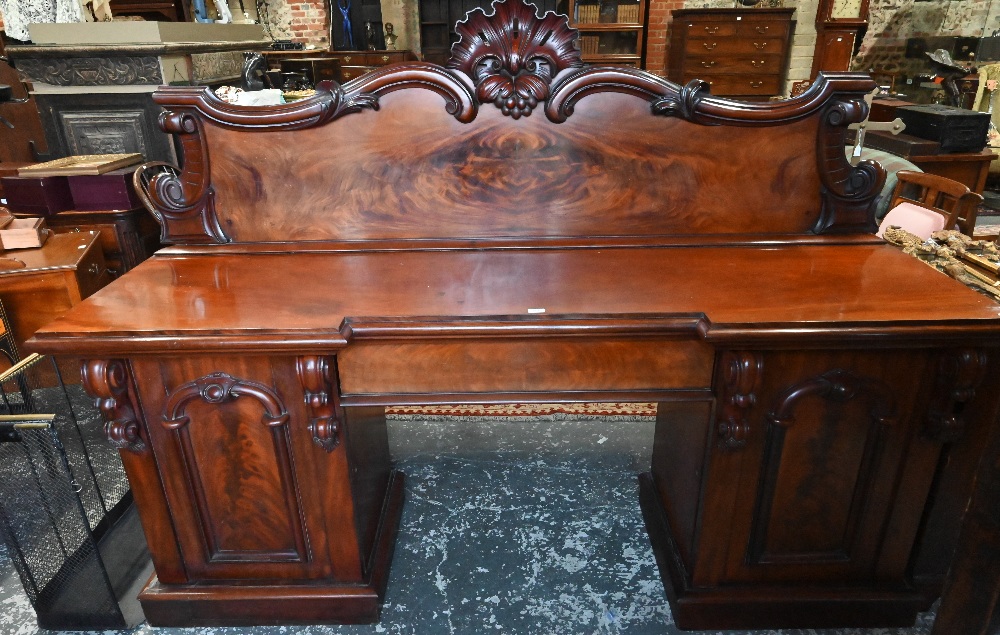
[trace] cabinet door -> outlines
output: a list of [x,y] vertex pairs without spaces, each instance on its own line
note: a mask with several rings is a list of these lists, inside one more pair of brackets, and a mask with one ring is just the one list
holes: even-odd
[[737,469],[738,479],[715,472],[717,488],[736,488],[729,519],[723,514],[705,521],[714,525],[727,559],[716,563],[716,581],[790,583],[890,580],[901,583],[936,466],[938,446],[920,436],[927,409],[931,354],[927,352],[886,351],[882,352],[839,351],[758,353],[760,390],[745,411],[748,427],[740,431],[740,443],[714,447],[712,471]]
[[297,378],[294,358],[192,356],[188,358],[136,359],[132,367],[148,419],[149,435],[187,571],[192,580],[257,579],[313,579],[360,580],[361,570],[354,527],[346,457],[342,447],[328,453],[312,441],[302,386]]

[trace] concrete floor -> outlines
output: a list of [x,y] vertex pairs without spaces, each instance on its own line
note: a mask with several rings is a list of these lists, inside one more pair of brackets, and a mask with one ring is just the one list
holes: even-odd
[[[558,419],[494,422],[487,426],[470,420],[428,421],[403,420],[390,423],[394,456],[407,477],[406,504],[380,623],[360,626],[159,629],[144,625],[125,632],[145,635],[412,634],[478,633],[541,634],[676,634],[638,507],[636,473],[648,468],[653,426],[651,419],[568,421]],[[39,634],[30,607],[7,563],[0,589],[0,633]],[[933,616],[925,613],[913,628],[755,631],[759,635],[927,635]]]

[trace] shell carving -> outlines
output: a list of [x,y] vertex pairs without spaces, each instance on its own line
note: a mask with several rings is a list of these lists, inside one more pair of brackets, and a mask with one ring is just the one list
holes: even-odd
[[533,109],[549,97],[551,80],[561,71],[584,65],[575,44],[577,32],[569,27],[567,17],[550,12],[540,18],[536,17],[537,8],[520,0],[497,1],[493,2],[491,15],[480,9],[469,12],[465,21],[457,23],[456,30],[461,39],[454,46],[447,66],[462,71],[472,79],[476,87],[476,95],[481,103],[492,102],[505,114],[515,119],[530,115]]

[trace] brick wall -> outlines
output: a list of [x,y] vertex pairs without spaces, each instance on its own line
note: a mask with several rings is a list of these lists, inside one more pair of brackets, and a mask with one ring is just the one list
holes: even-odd
[[321,49],[328,46],[329,24],[325,0],[286,0],[290,13],[290,22],[289,27],[291,40],[308,44],[314,44]]
[[666,73],[669,33],[670,11],[684,7],[684,0],[649,0],[648,13],[648,31],[646,37],[646,70],[663,77]]

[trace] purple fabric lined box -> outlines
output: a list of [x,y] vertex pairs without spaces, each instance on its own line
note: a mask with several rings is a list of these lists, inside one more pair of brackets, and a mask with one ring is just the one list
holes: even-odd
[[143,207],[134,190],[132,179],[133,174],[137,166],[130,166],[98,175],[88,176],[80,175],[67,177],[72,194],[75,209],[90,211],[115,210],[127,210]]
[[25,176],[9,176],[0,178],[7,201],[7,207],[13,212],[42,216],[53,215],[66,210],[73,209],[73,201],[67,178],[62,176],[29,177]]

